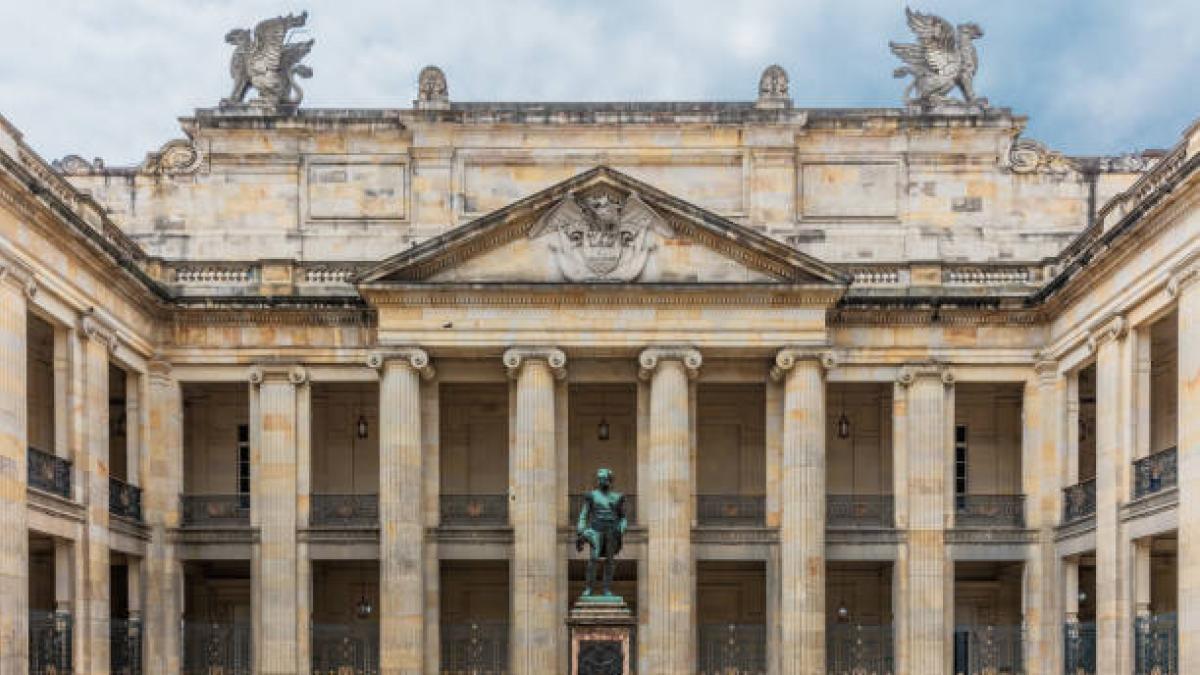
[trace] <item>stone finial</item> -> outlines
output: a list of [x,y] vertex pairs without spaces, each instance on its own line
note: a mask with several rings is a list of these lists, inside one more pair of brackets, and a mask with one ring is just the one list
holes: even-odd
[[701,353],[696,349],[689,347],[651,347],[642,351],[639,355],[639,379],[648,380],[661,361],[670,360],[676,360],[681,361],[690,379],[697,377],[703,361]]
[[[914,77],[904,91],[905,103],[923,108],[966,106],[981,108],[988,106],[987,100],[976,96],[972,85],[978,66],[978,57],[973,41],[983,36],[983,31],[977,24],[968,22],[955,26],[939,16],[914,11],[906,8],[907,24],[919,41],[914,44],[889,43],[890,50],[906,64],[892,72],[895,78]],[[963,100],[959,101],[948,96],[956,87],[962,92]]]
[[550,369],[556,379],[564,379],[566,375],[566,354],[560,349],[549,347],[514,347],[505,351],[502,357],[502,361],[510,377],[515,379],[524,365],[531,360],[544,361]]
[[96,166],[87,160],[76,154],[70,154],[51,162],[51,167],[64,176],[80,176],[89,175],[96,171]]
[[418,95],[414,105],[420,109],[449,109],[449,100],[447,79],[442,69],[434,65],[428,65],[421,70],[418,77]]
[[785,69],[781,65],[774,64],[767,67],[763,72],[759,81],[757,102],[755,107],[762,108],[786,108],[791,107],[792,103],[789,92],[789,77]]
[[313,70],[300,62],[311,50],[315,40],[288,42],[291,32],[306,25],[307,11],[297,15],[281,16],[259,22],[254,29],[235,28],[226,34],[225,41],[235,47],[230,66],[231,75],[234,81],[230,96],[220,102],[223,108],[242,104],[251,87],[257,91],[257,97],[248,104],[271,112],[298,107],[303,97],[303,90],[296,84],[295,78],[310,78]]
[[410,367],[419,373],[422,378],[426,380],[432,379],[436,373],[430,362],[430,357],[425,350],[415,347],[407,347],[374,352],[368,355],[367,362],[368,367],[378,370],[382,370],[388,361],[395,360],[405,362]]

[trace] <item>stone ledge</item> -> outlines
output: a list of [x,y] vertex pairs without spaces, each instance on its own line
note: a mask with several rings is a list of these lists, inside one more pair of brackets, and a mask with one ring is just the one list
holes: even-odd
[[977,545],[1000,544],[1031,544],[1037,542],[1037,530],[1010,528],[989,528],[985,529],[973,528],[956,528],[946,530],[946,544],[970,544]]
[[1170,487],[1125,503],[1120,508],[1120,521],[1125,522],[1151,516],[1177,508],[1179,498],[1178,487]]
[[427,538],[437,542],[454,543],[509,544],[514,540],[512,527],[480,527],[440,526],[427,529]]
[[109,526],[111,531],[135,538],[147,542],[151,540],[151,531],[150,527],[139,521],[126,517],[110,514],[110,522]]
[[251,544],[259,542],[260,538],[259,529],[248,526],[238,527],[210,528],[191,527],[168,530],[169,539],[176,543],[190,545],[200,545],[211,544],[215,545],[238,544]]
[[1076,520],[1068,523],[1061,524],[1055,528],[1055,540],[1056,542],[1080,536],[1086,535],[1095,531],[1095,517],[1093,516]]
[[884,529],[856,528],[826,528],[826,544],[851,545],[874,545],[903,543],[906,539],[905,532],[894,528]]
[[774,528],[758,527],[728,527],[706,526],[692,529],[692,542],[696,544],[777,544],[779,540],[778,530]]
[[52,516],[66,519],[81,523],[86,521],[86,506],[75,501],[28,486],[26,493],[28,506],[34,509]]
[[297,533],[297,541],[315,543],[378,543],[380,539],[380,531],[378,526],[355,526],[351,527],[320,527],[300,528]]

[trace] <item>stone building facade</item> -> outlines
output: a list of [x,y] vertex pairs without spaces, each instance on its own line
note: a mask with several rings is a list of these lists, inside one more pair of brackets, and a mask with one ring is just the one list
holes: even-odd
[[886,109],[804,109],[791,102],[783,69],[765,72],[758,100],[741,103],[453,103],[441,70],[426,70],[411,109],[330,110],[227,104],[182,119],[182,134],[132,168],[72,157],[48,164],[4,121],[0,136],[0,672],[169,673],[568,673],[565,617],[584,577],[572,522],[597,467],[613,467],[633,520],[615,584],[636,612],[639,673],[1061,673],[1200,672],[1200,539],[1185,533],[1200,516],[1200,270],[1200,129],[1188,129],[1173,149],[1119,157],[1066,157],[1022,136],[1025,118],[984,104]]

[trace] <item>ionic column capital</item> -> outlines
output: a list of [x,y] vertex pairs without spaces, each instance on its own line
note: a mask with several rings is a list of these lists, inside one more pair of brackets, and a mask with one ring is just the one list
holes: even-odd
[[1124,337],[1128,329],[1128,322],[1122,314],[1109,314],[1096,322],[1089,328],[1086,342],[1089,352],[1095,353],[1102,345],[1111,340],[1118,340]]
[[527,363],[533,361],[545,362],[556,379],[564,379],[566,375],[566,355],[561,349],[550,347],[513,347],[506,350],[502,357],[502,361],[510,377],[515,379],[519,374],[522,367]]
[[1177,266],[1172,272],[1167,284],[1167,291],[1171,297],[1178,298],[1184,290],[1200,280],[1200,254],[1197,254]]
[[160,354],[156,354],[147,361],[147,374],[151,383],[169,384],[172,380],[172,364]]
[[0,244],[0,283],[7,282],[11,283],[20,288],[30,300],[35,296],[38,290],[36,275],[33,269],[23,261],[8,247]]
[[954,384],[954,376],[948,367],[943,364],[915,364],[902,367],[897,377],[897,383],[904,387],[908,387],[915,383],[917,379],[930,378],[938,378],[942,384],[948,386]]
[[815,347],[785,347],[776,354],[775,360],[770,370],[770,376],[773,381],[782,381],[788,372],[792,370],[798,362],[811,361],[820,365],[823,371],[831,370],[837,366],[837,358],[833,351],[825,348]]
[[302,365],[272,365],[253,365],[248,372],[248,380],[253,385],[259,385],[267,381],[273,381],[286,380],[295,386],[306,382],[308,377],[307,371]]
[[432,379],[436,373],[430,362],[430,357],[426,351],[417,347],[405,347],[373,352],[367,356],[367,366],[377,370],[383,370],[389,362],[401,362],[419,373],[422,378],[426,380]]
[[651,347],[643,350],[638,356],[639,368],[639,377],[644,380],[650,377],[661,361],[680,361],[683,365],[688,377],[693,379],[698,375],[702,362],[702,355],[697,349],[689,347]]
[[1057,380],[1059,376],[1057,360],[1043,359],[1035,362],[1033,368],[1038,382],[1042,384],[1051,384]]
[[87,339],[103,343],[110,353],[115,353],[119,345],[118,330],[114,325],[100,315],[92,308],[82,315],[79,321],[79,331]]

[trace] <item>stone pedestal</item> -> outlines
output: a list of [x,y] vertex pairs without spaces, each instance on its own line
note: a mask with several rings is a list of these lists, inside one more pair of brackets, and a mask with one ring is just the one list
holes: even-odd
[[566,620],[570,631],[570,675],[626,675],[634,672],[634,628],[636,621],[623,599],[619,597],[594,597],[577,601]]

